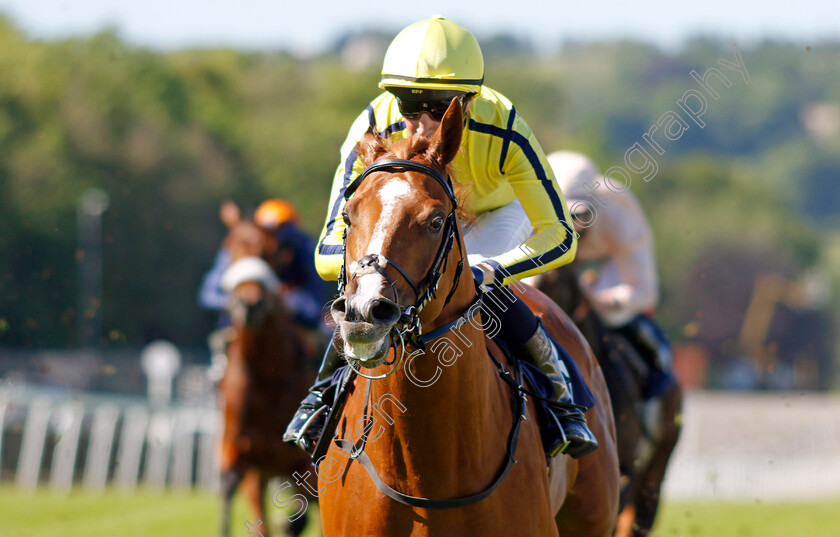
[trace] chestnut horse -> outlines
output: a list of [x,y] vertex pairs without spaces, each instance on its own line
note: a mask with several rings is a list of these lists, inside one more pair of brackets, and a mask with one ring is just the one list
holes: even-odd
[[[608,329],[588,303],[578,282],[578,274],[573,265],[568,265],[541,275],[537,287],[569,313],[591,346],[600,364],[609,388],[617,431],[619,460],[622,476],[620,503],[621,513],[615,537],[641,537],[648,534],[653,526],[658,508],[661,488],[667,466],[680,434],[682,397],[681,389],[676,384],[646,406],[643,393],[648,367],[630,342],[619,333]],[[659,410],[651,415],[645,408],[652,408]]]
[[[237,218],[227,221],[229,232],[224,244],[231,253],[231,264],[223,277],[223,285],[232,291],[228,307],[232,323],[230,340],[227,352],[228,362],[219,386],[220,401],[223,414],[223,432],[221,440],[222,506],[221,535],[229,536],[231,499],[240,484],[249,501],[255,519],[246,522],[268,536],[264,508],[265,489],[269,479],[276,476],[291,476],[295,472],[303,474],[312,467],[309,457],[298,449],[283,442],[281,437],[286,423],[292,418],[299,402],[307,392],[308,383],[314,375],[318,349],[306,338],[289,313],[284,310],[279,294],[280,286],[268,262],[277,246],[270,234],[249,220],[241,220]],[[287,535],[299,535],[306,523],[305,514],[287,527]]]
[[[564,455],[546,460],[532,397],[523,398],[506,380],[516,376],[511,364],[488,335],[490,318],[477,316],[478,296],[471,271],[464,270],[465,252],[456,215],[457,199],[445,174],[461,143],[463,123],[462,110],[457,98],[450,106],[432,139],[415,137],[389,145],[370,131],[358,146],[367,170],[347,189],[345,263],[342,273],[343,291],[332,307],[347,364],[361,371],[347,386],[350,391],[329,451],[317,461],[320,506],[325,536],[474,536],[501,535],[606,537],[613,532],[618,508],[619,477],[614,427],[606,385],[594,356],[570,319],[541,293],[529,287],[522,297],[539,314],[548,330],[575,359],[597,402],[585,416],[601,447],[578,461]],[[413,341],[415,350],[427,343],[426,351],[406,351],[400,340]]]

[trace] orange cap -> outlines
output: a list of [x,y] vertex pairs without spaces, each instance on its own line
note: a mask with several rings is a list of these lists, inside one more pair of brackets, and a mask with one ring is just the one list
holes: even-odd
[[255,223],[261,227],[272,230],[287,222],[296,222],[298,219],[298,213],[294,206],[287,201],[280,199],[270,199],[265,201],[260,205],[255,213],[254,218]]

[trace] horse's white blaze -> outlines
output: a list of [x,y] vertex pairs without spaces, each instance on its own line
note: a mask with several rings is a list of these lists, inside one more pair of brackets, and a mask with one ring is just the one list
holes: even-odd
[[364,311],[367,306],[370,302],[383,296],[381,292],[385,283],[381,275],[377,273],[369,273],[361,276],[356,279],[358,283],[355,294],[349,299],[349,306],[357,311]]
[[382,208],[379,218],[377,222],[367,250],[367,254],[380,254],[386,235],[395,228],[396,222],[394,222],[396,209],[411,193],[411,189],[409,183],[402,179],[396,179],[387,183],[378,193]]
[[[370,241],[365,254],[380,255],[387,234],[395,228],[396,209],[412,193],[409,183],[402,179],[394,179],[382,187],[378,194],[382,208],[379,218],[376,224]],[[367,305],[374,300],[381,298],[383,289],[386,284],[383,277],[377,273],[368,273],[357,278],[358,285],[355,293],[350,300],[350,306],[359,311],[364,311]],[[383,268],[385,264],[379,263]]]

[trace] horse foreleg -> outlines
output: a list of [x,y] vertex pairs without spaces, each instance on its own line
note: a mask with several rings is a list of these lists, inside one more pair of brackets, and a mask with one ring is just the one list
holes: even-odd
[[268,479],[259,469],[251,469],[245,475],[242,481],[242,490],[248,499],[251,506],[253,516],[255,520],[254,524],[261,520],[265,529],[267,535],[268,531],[269,523],[265,518],[264,501],[265,491]]
[[656,443],[653,454],[647,466],[641,473],[638,480],[638,488],[634,503],[635,511],[635,519],[632,533],[633,537],[642,537],[648,535],[653,526],[659,505],[661,488],[669,460],[678,440],[681,429],[681,409],[682,395],[679,386],[675,386],[670,390],[662,395],[662,432]]
[[242,479],[243,474],[240,468],[235,466],[223,471],[221,478],[221,500],[222,498],[220,536],[223,537],[229,537],[230,533],[230,523],[231,501]]

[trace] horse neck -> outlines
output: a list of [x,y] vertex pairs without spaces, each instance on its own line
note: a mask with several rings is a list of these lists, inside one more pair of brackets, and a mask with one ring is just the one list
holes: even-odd
[[[372,381],[366,415],[375,418],[383,427],[382,437],[369,446],[386,460],[402,461],[395,466],[405,475],[428,475],[447,464],[461,464],[490,439],[504,438],[510,420],[502,406],[509,406],[509,397],[499,397],[499,377],[488,356],[480,316],[476,315],[472,324],[464,324],[429,343],[425,352],[417,351],[406,355],[403,363],[393,375],[382,380]],[[467,271],[462,277],[459,288],[450,305],[443,310],[436,325],[441,325],[463,314],[474,301],[475,293],[472,275]],[[493,464],[497,464],[499,454],[491,449]],[[447,487],[442,481],[438,486]]]
[[231,362],[239,365],[249,372],[265,377],[275,377],[287,374],[292,370],[297,354],[292,345],[293,340],[284,315],[280,312],[276,311],[269,314],[262,325],[257,327],[238,327],[234,329],[234,340],[231,345],[229,356]]

